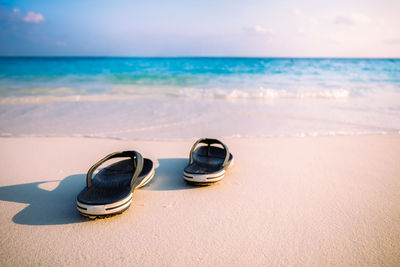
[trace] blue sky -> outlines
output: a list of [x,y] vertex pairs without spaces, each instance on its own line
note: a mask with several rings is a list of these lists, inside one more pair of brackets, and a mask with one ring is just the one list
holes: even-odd
[[192,56],[309,57],[400,57],[400,0],[342,0],[332,1],[302,0],[260,1],[252,0],[240,1],[214,0],[195,1],[187,0],[160,1],[154,0],[118,0],[114,1],[104,0],[34,0],[6,1],[0,0],[0,55],[65,56]]

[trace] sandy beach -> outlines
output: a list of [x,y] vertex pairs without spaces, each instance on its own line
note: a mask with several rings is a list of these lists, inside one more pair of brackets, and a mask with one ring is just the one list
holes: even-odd
[[[0,2],[0,267],[39,266],[110,266],[167,267],[206,266],[219,267],[250,266],[400,266],[400,15],[400,1],[186,1],[96,1],[94,5],[84,1],[15,1]],[[203,144],[220,146],[225,149],[200,147],[189,152],[199,138]]]
[[[367,135],[363,136],[291,137],[223,139],[235,157],[235,166],[229,170],[223,181],[210,187],[189,187],[181,177],[193,141],[127,141],[110,139],[45,137],[0,138],[0,207],[2,215],[0,219],[0,266],[103,266],[114,265],[137,266],[258,266],[285,265],[308,266],[369,266],[374,265],[393,266],[400,265],[400,163],[400,135]],[[91,221],[80,216],[75,207],[75,197],[85,185],[85,174],[91,165],[110,152],[130,149],[137,150],[157,163],[156,174],[151,184],[134,192],[133,204],[125,213],[110,218]]]

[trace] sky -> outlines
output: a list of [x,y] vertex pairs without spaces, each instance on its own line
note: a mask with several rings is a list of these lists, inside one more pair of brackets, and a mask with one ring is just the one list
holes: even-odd
[[158,57],[193,56],[273,57],[383,57],[400,58],[400,0],[284,0],[276,1],[263,0],[122,0],[22,0],[10,1],[0,0],[0,55],[5,56],[144,56]]

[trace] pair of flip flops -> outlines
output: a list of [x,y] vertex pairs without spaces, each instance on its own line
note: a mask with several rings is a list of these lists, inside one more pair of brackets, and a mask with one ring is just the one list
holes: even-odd
[[[77,197],[77,208],[80,214],[90,218],[101,218],[121,213],[130,207],[132,200],[134,190],[148,184],[155,174],[153,163],[150,159],[143,158],[141,154],[135,151],[122,151],[113,153],[100,160],[89,169],[86,178],[86,187],[81,191]],[[199,185],[208,185],[220,181],[225,175],[226,169],[233,164],[233,157],[226,146],[220,140],[204,138],[197,141],[193,146],[190,152],[189,159],[189,163],[184,170],[184,180],[190,184]],[[103,164],[107,161],[116,158],[130,158],[124,160],[118,161],[102,169],[93,177],[93,173]],[[198,146],[203,143],[207,146]]]

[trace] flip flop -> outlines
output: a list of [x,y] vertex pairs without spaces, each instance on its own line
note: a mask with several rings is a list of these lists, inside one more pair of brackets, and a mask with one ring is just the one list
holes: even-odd
[[[219,181],[224,178],[227,168],[233,165],[233,157],[224,143],[216,139],[203,138],[198,140],[191,149],[189,159],[189,163],[184,170],[184,180],[191,184],[200,185],[208,185]],[[196,147],[200,144],[206,144],[207,146]],[[222,148],[213,146],[215,144],[222,146]]]
[[[151,180],[154,175],[153,163],[150,159],[144,158],[137,151],[124,151],[110,154],[93,165],[88,171],[86,179],[86,187],[81,191],[77,197],[77,208],[81,215],[91,218],[103,218],[112,215],[121,213],[128,209],[132,202],[132,198],[134,189],[142,187],[146,185]],[[130,159],[118,161],[102,169],[92,178],[94,171],[108,160],[122,157],[129,157]]]

